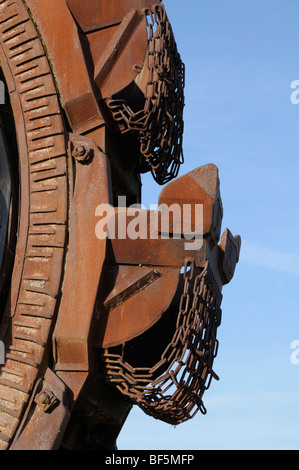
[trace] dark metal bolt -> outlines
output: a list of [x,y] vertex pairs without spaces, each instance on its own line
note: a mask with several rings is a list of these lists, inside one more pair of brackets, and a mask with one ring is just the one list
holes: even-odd
[[49,393],[43,392],[39,395],[39,400],[40,404],[46,405],[51,403],[51,399],[49,395],[47,394]]
[[78,161],[81,163],[86,163],[90,158],[91,154],[91,150],[89,146],[83,145],[78,145],[72,152],[72,156]]
[[46,411],[50,411],[51,408],[59,402],[58,398],[49,390],[44,390],[37,394],[35,398],[35,402],[46,412]]

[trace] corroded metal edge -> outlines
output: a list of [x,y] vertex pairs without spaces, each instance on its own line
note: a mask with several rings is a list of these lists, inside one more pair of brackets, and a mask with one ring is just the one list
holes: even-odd
[[68,210],[67,179],[67,162],[64,127],[51,69],[41,40],[23,1],[19,0],[1,0],[0,5],[0,59],[9,90],[18,135],[19,163],[21,171],[20,192],[21,204],[20,225],[10,298],[1,327],[1,335],[6,347],[6,361],[0,372],[0,450],[8,449],[17,430],[36,381],[45,368],[47,348],[53,327],[58,302],[65,251]]

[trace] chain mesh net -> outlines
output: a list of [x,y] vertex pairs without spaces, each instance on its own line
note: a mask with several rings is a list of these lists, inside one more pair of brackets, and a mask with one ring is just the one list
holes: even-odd
[[163,4],[157,4],[152,11],[148,10],[144,11],[148,34],[148,47],[144,67],[147,80],[143,109],[136,110],[129,100],[116,95],[107,100],[107,104],[114,118],[118,123],[122,133],[134,133],[138,139],[143,171],[151,171],[154,178],[158,184],[165,184],[177,176],[183,160],[182,142],[183,138],[184,81],[185,77],[184,65],[181,60],[170,24],[165,11]]
[[[183,292],[180,297],[179,310],[175,318],[176,322],[173,335],[156,364],[149,367],[137,367],[131,364],[126,358],[129,345],[125,343],[116,352],[108,349],[103,351],[103,361],[107,380],[138,405],[148,414],[167,423],[175,425],[194,417],[199,409],[204,415],[206,411],[202,400],[204,392],[208,389],[213,378],[219,380],[212,367],[218,350],[217,329],[221,322],[221,306],[222,295],[215,280],[208,261],[204,268],[195,268],[193,261],[185,263],[183,275]],[[153,343],[152,350],[156,349]]]

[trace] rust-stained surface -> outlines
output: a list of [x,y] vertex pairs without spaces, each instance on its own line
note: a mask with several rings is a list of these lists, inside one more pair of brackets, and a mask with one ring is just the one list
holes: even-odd
[[[240,238],[221,228],[223,215],[218,169],[212,164],[204,165],[180,177],[178,173],[183,160],[184,69],[163,3],[157,0],[16,0],[0,2],[0,51],[1,77],[5,83],[7,95],[6,105],[0,113],[1,239],[0,256],[2,260],[0,281],[1,315],[0,338],[5,344],[5,362],[0,371],[0,449],[115,449],[117,437],[134,403],[148,414],[171,424],[178,424],[205,410],[203,396],[215,374],[212,365],[218,349],[217,330],[221,321],[222,287],[231,281],[240,252]],[[160,193],[157,211],[140,209],[139,214],[145,222],[145,236],[132,238],[128,234],[134,220],[130,205],[142,203],[141,175],[149,171],[157,183],[164,186]],[[107,219],[108,234],[97,236],[98,207],[104,204],[114,211]],[[187,204],[191,208],[189,232],[185,230],[183,214]],[[173,203],[180,210],[168,219],[168,209]],[[126,197],[125,207],[118,207],[118,196]],[[203,210],[202,226],[197,224],[199,207]],[[168,220],[169,237],[165,237],[165,224]],[[114,226],[115,237],[108,236]]]

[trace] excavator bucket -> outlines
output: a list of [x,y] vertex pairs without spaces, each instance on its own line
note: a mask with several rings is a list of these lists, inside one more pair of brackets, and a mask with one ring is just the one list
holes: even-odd
[[[13,0],[2,0],[0,4],[0,69],[3,98],[0,109],[0,450],[115,449],[117,437],[133,405],[137,405],[150,415],[172,424],[178,424],[192,418],[198,410],[205,414],[203,395],[213,378],[218,379],[212,365],[218,349],[217,330],[221,322],[222,289],[233,277],[240,250],[240,239],[227,229],[220,235],[223,214],[218,169],[212,164],[204,165],[182,176],[178,176],[183,160],[184,67],[164,5],[160,0]],[[156,209],[147,210],[142,206],[141,175],[149,171],[157,184],[162,186]]]

